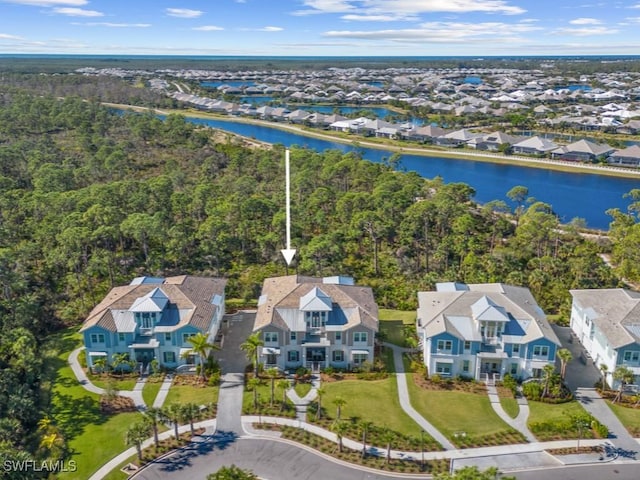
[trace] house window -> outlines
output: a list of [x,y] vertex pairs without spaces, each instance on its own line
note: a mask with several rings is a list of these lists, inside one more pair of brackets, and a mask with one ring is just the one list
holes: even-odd
[[438,340],[437,345],[438,352],[439,351],[451,351],[452,347],[452,341],[450,340]]
[[471,350],[471,346],[472,342],[470,341],[465,341],[464,344],[464,349],[465,351],[469,351]]
[[341,341],[342,339],[342,332],[335,332],[335,340],[337,341]]
[[627,362],[638,362],[640,359],[640,352],[636,351],[626,351],[624,354],[624,361]]
[[[340,350],[334,350],[332,354],[333,362],[344,362],[344,351]],[[355,358],[354,356],[354,360],[355,362]]]
[[264,342],[267,343],[277,343],[278,341],[278,333],[276,332],[264,332]]
[[91,343],[104,343],[105,341],[105,339],[104,334],[91,334]]
[[518,344],[513,344],[512,347],[512,353],[514,354],[518,354],[520,351],[520,345]]
[[290,331],[290,340],[291,342],[295,342],[297,338],[297,332],[292,331],[291,333]]
[[183,333],[183,343],[188,343],[189,338],[196,335],[195,333]]
[[292,350],[288,352],[288,361],[291,362],[299,362],[299,352],[294,350]]
[[145,329],[149,329],[153,327],[153,320],[149,312],[143,312],[142,315],[142,323],[141,327]]
[[442,375],[451,375],[451,364],[449,363],[443,363],[437,362],[436,365],[436,373]]
[[355,365],[359,365],[367,361],[368,357],[368,354],[367,354],[358,353],[353,355],[353,362]]
[[163,362],[166,363],[175,363],[175,353],[173,352],[164,352],[163,355]]
[[510,374],[513,375],[517,375],[518,369],[518,364],[516,363],[511,363],[510,368]]
[[119,342],[125,342],[125,334],[123,333],[118,333],[118,338]]
[[549,346],[544,346],[536,345],[535,347],[534,345],[533,355],[535,356],[539,356],[548,357],[549,350]]
[[165,335],[165,341],[167,342],[171,342],[172,338],[172,336],[170,332],[166,332]]
[[470,361],[468,360],[463,360],[462,367],[462,371],[466,373],[468,373],[470,370]]
[[365,332],[354,332],[354,343],[366,343],[367,341],[367,333]]

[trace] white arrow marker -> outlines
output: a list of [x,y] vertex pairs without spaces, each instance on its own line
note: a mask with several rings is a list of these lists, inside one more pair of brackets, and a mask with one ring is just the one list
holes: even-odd
[[282,249],[281,252],[287,264],[290,265],[292,260],[296,253],[296,249],[291,249],[291,228],[290,205],[290,162],[289,151],[287,148],[285,159],[286,195],[286,249]]

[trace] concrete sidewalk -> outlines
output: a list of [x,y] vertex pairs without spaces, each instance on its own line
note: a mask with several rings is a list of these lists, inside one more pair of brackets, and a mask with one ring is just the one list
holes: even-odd
[[518,415],[515,419],[508,415],[503,408],[500,402],[499,396],[495,385],[487,385],[487,391],[492,408],[500,418],[512,428],[522,433],[529,443],[538,441],[528,428],[527,423],[529,412],[529,407],[526,398],[522,396],[517,398],[517,402],[519,407],[519,411]]
[[165,377],[153,403],[153,408],[161,408],[165,401],[173,381],[173,375],[168,373]]

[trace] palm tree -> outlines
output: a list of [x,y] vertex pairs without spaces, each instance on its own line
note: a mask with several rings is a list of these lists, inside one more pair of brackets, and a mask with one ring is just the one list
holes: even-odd
[[366,454],[366,450],[367,436],[369,432],[373,425],[373,423],[369,421],[364,420],[360,422],[360,427],[362,431],[362,437],[363,445],[362,454],[362,458],[365,458]]
[[574,358],[572,354],[567,348],[563,348],[557,351],[557,355],[561,362],[561,377],[563,381],[565,379],[566,369],[567,364]]
[[192,402],[188,402],[190,403],[183,404],[181,408],[181,417],[182,421],[189,423],[190,427],[191,436],[194,437],[195,435],[194,422],[200,418],[200,409],[198,405]]
[[136,448],[138,459],[142,463],[142,453],[141,446],[143,441],[147,438],[149,433],[150,427],[149,423],[142,421],[133,424],[127,429],[125,437],[125,443],[128,445],[134,445]]
[[336,414],[336,419],[340,419],[341,417],[341,408],[346,405],[346,401],[343,397],[339,396],[335,396],[337,397],[333,400],[334,406],[335,404],[337,409]]
[[604,392],[606,389],[606,382],[608,371],[608,367],[606,364],[602,363],[599,367],[601,372],[602,372],[602,391]]
[[387,445],[387,451],[386,462],[389,463],[391,458],[391,449],[392,443],[395,439],[395,433],[390,428],[385,427],[382,432],[381,437],[382,441]]
[[178,442],[179,437],[178,428],[182,413],[182,408],[180,404],[176,403],[172,403],[162,408],[163,416],[166,420],[173,424],[175,437]]
[[275,391],[274,393],[275,385],[275,381],[278,376],[279,376],[279,372],[277,368],[273,367],[275,368],[270,368],[265,372],[268,377],[269,377],[270,381],[270,395],[271,393],[270,400],[270,406],[273,406]]
[[316,390],[317,400],[317,405],[316,420],[320,419],[322,415],[322,398],[326,391],[324,388],[321,387]]
[[220,348],[208,341],[208,336],[200,332],[188,338],[187,340],[192,346],[192,352],[197,355],[199,360],[200,366],[200,375],[203,380],[205,379],[205,375],[204,360],[209,354],[212,349],[218,349]]
[[255,332],[247,338],[247,340],[240,345],[240,349],[244,351],[249,359],[252,363],[254,367],[254,375],[258,375],[258,355],[260,346],[264,345],[264,343],[260,337],[260,332]]
[[157,450],[159,445],[158,428],[158,424],[162,421],[163,417],[162,409],[157,407],[151,407],[146,410],[145,414],[148,418],[152,428],[154,436],[154,443]]
[[549,393],[549,389],[552,377],[555,371],[554,365],[548,364],[543,367],[543,374],[544,388],[542,393],[541,398],[545,398]]
[[93,361],[93,368],[94,368],[101,373],[106,373],[108,368],[108,365],[107,358],[103,356],[101,356],[94,360]]
[[613,379],[619,381],[619,386],[618,391],[613,401],[614,404],[621,399],[623,390],[625,385],[633,382],[634,378],[634,374],[628,367],[622,366],[618,366],[613,373]]
[[287,391],[290,387],[290,385],[289,381],[285,379],[282,379],[277,382],[277,387],[281,389],[282,389],[282,401],[281,405],[280,412],[282,412],[286,404],[286,395]]
[[259,386],[261,382],[259,378],[255,377],[249,379],[247,383],[248,387],[253,391],[254,409],[258,409],[258,386]]
[[342,442],[344,434],[348,431],[348,426],[346,422],[342,420],[337,419],[332,423],[331,427],[331,431],[336,434],[338,442],[339,451],[342,452],[343,450],[343,442]]
[[126,353],[114,353],[112,356],[112,365],[115,371],[119,369],[120,369],[120,377],[122,377],[123,373],[122,366],[127,363],[128,359],[128,354]]

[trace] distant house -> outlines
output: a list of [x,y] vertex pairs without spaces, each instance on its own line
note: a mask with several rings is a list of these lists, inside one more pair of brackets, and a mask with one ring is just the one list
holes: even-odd
[[607,159],[608,163],[616,165],[631,166],[640,166],[640,145],[633,145],[624,149],[614,151]]
[[478,138],[482,136],[482,134],[472,132],[467,129],[462,129],[454,131],[445,134],[434,139],[434,143],[438,145],[452,147],[456,147],[461,146],[465,144],[471,140]]
[[544,365],[554,365],[556,352],[560,344],[545,315],[527,288],[496,283],[487,284],[438,283],[435,292],[418,292],[417,330],[423,353],[423,357],[429,373],[450,377],[459,375],[480,380],[498,380],[508,373],[518,378],[541,377]]
[[572,304],[570,325],[571,329],[590,355],[595,365],[599,367],[603,364],[607,366],[607,379],[612,387],[616,387],[612,374],[618,366],[625,366],[633,372],[635,377],[635,384],[640,383],[640,293],[624,289],[587,289],[570,291],[573,298]]
[[281,369],[295,369],[302,366],[315,370],[329,366],[348,369],[360,366],[364,362],[372,362],[374,358],[374,338],[378,330],[378,308],[370,288],[356,285],[351,277],[330,277],[320,278],[293,275],[281,277],[268,278],[264,281],[253,331],[261,334],[264,345],[260,350],[260,358],[266,367],[277,367]]
[[567,145],[559,147],[551,152],[552,158],[569,161],[594,162],[605,158],[616,149],[606,144],[599,144],[583,139],[582,139]]
[[494,151],[498,151],[502,145],[506,145],[510,146],[520,141],[522,137],[517,137],[501,132],[497,131],[471,140],[466,144],[470,147],[479,150]]
[[188,338],[198,333],[204,333],[213,342],[218,331],[225,309],[225,291],[226,279],[188,276],[184,275],[166,278],[144,277],[135,278],[129,285],[113,288],[102,301],[90,313],[81,328],[86,354],[87,366],[92,368],[97,358],[104,357],[110,364],[114,354],[126,354],[128,358],[137,362],[142,371],[146,369],[152,360],[156,359],[161,366],[171,369],[187,364],[194,364],[194,356],[190,354],[192,345],[188,342]]
[[557,144],[551,141],[538,136],[534,136],[526,139],[514,144],[511,151],[515,154],[538,155],[544,155],[558,148]]

